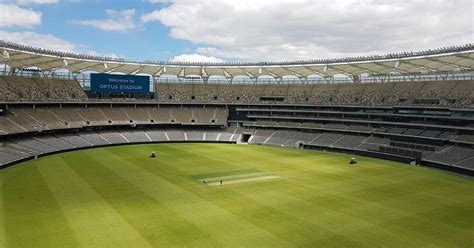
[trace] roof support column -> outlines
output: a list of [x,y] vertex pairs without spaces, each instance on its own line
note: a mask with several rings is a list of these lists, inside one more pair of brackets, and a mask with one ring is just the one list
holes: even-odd
[[259,84],[258,83],[258,78],[256,77],[250,77],[250,79],[253,85]]
[[359,75],[351,75],[351,77],[354,83],[359,84],[361,83],[361,80]]
[[299,79],[300,83],[304,84],[308,84],[308,77],[300,77]]
[[323,77],[326,82],[326,83],[330,84],[334,82],[333,81],[334,77],[330,77],[326,76],[324,77]]
[[386,83],[387,79],[388,79],[389,82],[390,78],[390,77],[386,75],[379,75],[377,76],[380,81],[380,83]]

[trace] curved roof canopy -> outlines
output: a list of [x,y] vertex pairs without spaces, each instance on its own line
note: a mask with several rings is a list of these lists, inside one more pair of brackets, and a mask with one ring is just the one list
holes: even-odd
[[453,47],[417,52],[411,52],[381,55],[335,59],[320,59],[304,61],[282,62],[241,63],[197,63],[175,62],[158,62],[152,61],[138,62],[112,58],[63,52],[27,46],[5,41],[0,41],[0,63],[19,69],[33,67],[37,67],[44,71],[48,70],[67,69],[75,74],[87,71],[96,71],[102,73],[118,72],[128,74],[149,74],[156,77],[165,74],[171,74],[180,77],[195,75],[205,78],[218,75],[230,78],[240,75],[244,75],[254,78],[263,75],[267,75],[277,78],[288,76],[294,76],[302,78],[312,75],[318,75],[328,77],[340,74],[354,77],[362,74],[377,75],[403,74],[442,73],[474,70],[474,44],[457,47]]

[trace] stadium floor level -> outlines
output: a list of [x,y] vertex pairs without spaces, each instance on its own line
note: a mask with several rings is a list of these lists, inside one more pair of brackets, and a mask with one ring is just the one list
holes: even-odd
[[[398,247],[473,247],[472,210],[472,180],[427,168],[408,166],[395,162],[358,156],[358,166],[349,166],[347,154],[263,146],[243,145],[174,143],[118,146],[68,152],[40,158],[0,171],[1,184],[0,225],[1,244],[10,247],[118,247],[168,247],[172,246],[201,247],[234,246],[257,247],[375,247],[385,246]],[[210,186],[203,183],[202,179],[235,177],[245,178],[258,173],[276,175],[277,179]],[[149,157],[150,151],[157,151],[156,160]]]

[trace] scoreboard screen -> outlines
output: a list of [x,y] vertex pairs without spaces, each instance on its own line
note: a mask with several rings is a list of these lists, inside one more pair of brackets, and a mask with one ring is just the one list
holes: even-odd
[[150,89],[150,80],[149,76],[122,75],[108,74],[102,74],[92,73],[90,77],[90,90],[94,92],[119,93],[149,93]]

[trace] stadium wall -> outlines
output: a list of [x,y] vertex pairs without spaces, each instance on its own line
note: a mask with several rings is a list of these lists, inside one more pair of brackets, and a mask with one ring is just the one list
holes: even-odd
[[202,140],[204,141],[160,141],[142,142],[138,142],[120,143],[114,144],[98,145],[87,147],[80,147],[51,152],[40,154],[36,156],[33,155],[29,157],[14,161],[1,165],[0,166],[0,170],[28,161],[36,159],[35,157],[39,158],[53,155],[63,153],[82,150],[86,150],[99,148],[119,146],[139,145],[142,144],[153,144],[176,143],[205,143],[228,144],[237,144],[233,141],[208,141]]

